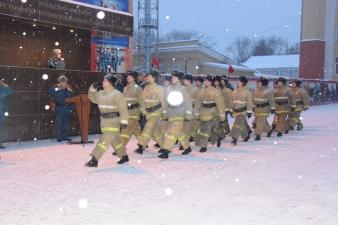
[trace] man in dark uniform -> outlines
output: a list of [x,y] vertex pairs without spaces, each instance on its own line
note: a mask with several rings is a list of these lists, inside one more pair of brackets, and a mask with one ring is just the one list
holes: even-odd
[[54,99],[56,106],[56,137],[58,142],[65,141],[70,141],[71,139],[67,137],[68,120],[71,113],[72,113],[73,107],[74,106],[68,105],[66,103],[66,98],[71,97],[73,93],[71,88],[69,84],[68,83],[68,78],[64,76],[61,76],[57,79],[58,83],[54,87],[50,88],[48,92],[50,96]]
[[0,82],[0,149],[4,149],[5,148],[2,144],[2,135],[4,130],[3,127],[3,123],[5,115],[5,99],[14,92],[13,91],[8,85],[7,85],[1,81]]
[[65,62],[63,58],[62,59],[62,54],[61,49],[54,49],[53,52],[53,57],[51,57],[48,61],[48,67],[52,69],[60,70],[64,70],[65,68]]

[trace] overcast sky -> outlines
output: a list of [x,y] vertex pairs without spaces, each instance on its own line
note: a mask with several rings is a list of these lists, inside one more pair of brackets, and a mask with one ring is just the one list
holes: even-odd
[[300,37],[301,11],[301,0],[209,0],[205,1],[199,0],[160,0],[160,33],[164,34],[174,29],[183,30],[193,30],[201,32],[208,36],[212,37],[218,45],[218,49],[223,52],[228,45],[238,36],[245,35],[249,35],[255,37],[274,35],[281,36],[293,42],[299,41]]

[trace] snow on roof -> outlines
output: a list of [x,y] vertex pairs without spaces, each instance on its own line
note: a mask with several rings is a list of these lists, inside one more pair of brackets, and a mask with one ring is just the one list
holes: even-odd
[[[209,67],[221,69],[228,70],[229,66],[228,64],[215,63],[211,62],[206,62],[202,63],[203,66],[207,66]],[[235,71],[254,72],[256,72],[250,68],[249,68],[242,66],[232,65],[232,67],[233,67]]]
[[300,59],[299,55],[272,55],[268,56],[253,56],[248,59],[244,64],[248,67],[256,69],[285,68],[298,68]]

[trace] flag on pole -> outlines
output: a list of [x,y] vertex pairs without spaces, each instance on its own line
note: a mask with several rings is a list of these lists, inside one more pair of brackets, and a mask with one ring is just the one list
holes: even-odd
[[229,65],[228,69],[228,73],[231,74],[235,72],[234,67],[233,69],[232,65]]
[[151,62],[152,66],[158,69],[160,68],[160,64],[158,58],[155,56],[153,56]]

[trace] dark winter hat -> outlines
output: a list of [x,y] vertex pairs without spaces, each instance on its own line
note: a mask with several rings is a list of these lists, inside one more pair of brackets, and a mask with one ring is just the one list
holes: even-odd
[[285,78],[281,77],[279,77],[277,81],[278,82],[284,83],[282,84],[285,85],[286,85],[287,81]]
[[269,83],[269,80],[267,78],[261,77],[260,78],[258,81],[259,82],[263,85],[261,86],[267,87]]
[[222,78],[222,76],[215,76],[215,80],[219,82],[221,82]]
[[171,81],[172,76],[169,74],[165,74],[164,76],[164,80],[167,81]]
[[127,71],[127,76],[131,76],[136,80],[138,76],[138,72],[134,71]]
[[199,82],[203,83],[204,81],[203,77],[199,76],[196,76],[195,79],[195,81],[199,81]]
[[180,80],[182,80],[184,76],[184,73],[183,72],[173,71],[171,74],[171,75],[176,77]]
[[117,77],[112,74],[109,74],[105,76],[104,79],[108,80],[109,83],[114,87],[116,87],[118,81]]
[[157,78],[159,77],[159,72],[155,71],[153,71],[148,73],[147,74],[147,75],[151,75],[152,77]]
[[186,74],[183,79],[185,80],[189,80],[189,81],[193,82],[193,80],[194,80],[192,75],[188,74]]
[[210,82],[214,83],[216,79],[215,76],[211,75],[207,75],[206,80],[210,81]]
[[296,85],[296,87],[301,87],[302,83],[303,82],[297,79],[293,81]]
[[238,78],[241,83],[245,86],[248,82],[248,80],[245,76],[241,76]]

